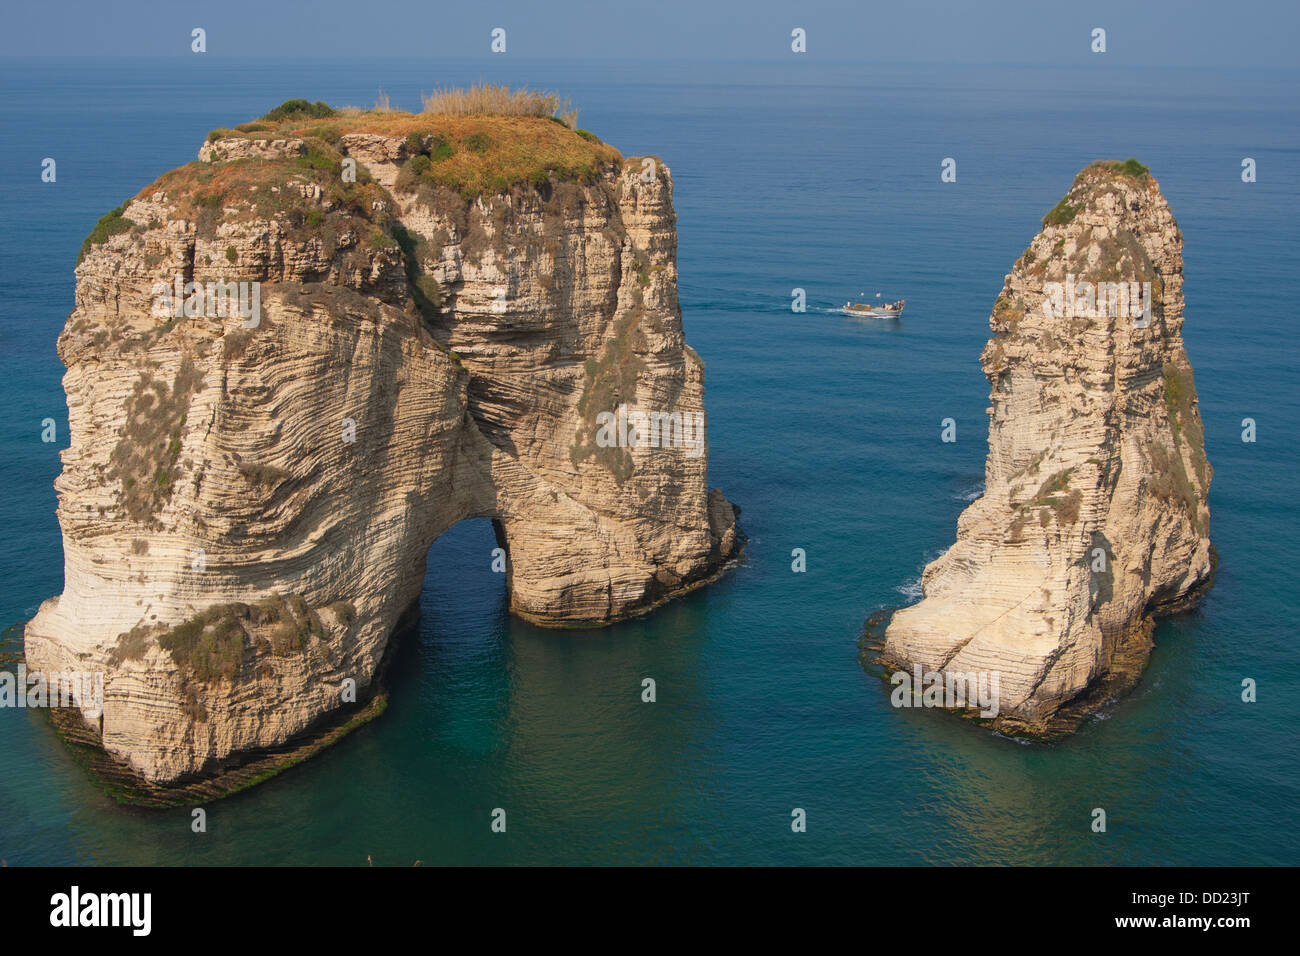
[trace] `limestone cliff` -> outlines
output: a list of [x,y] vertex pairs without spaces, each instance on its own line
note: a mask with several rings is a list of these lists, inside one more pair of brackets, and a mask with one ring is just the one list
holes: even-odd
[[[458,117],[302,106],[231,131],[214,131],[195,162],[167,174],[99,222],[77,265],[76,305],[59,340],[72,433],[57,486],[66,565],[64,593],[45,602],[26,630],[26,656],[32,670],[104,670],[102,746],[148,780],[163,783],[210,772],[229,757],[280,745],[340,708],[347,680],[366,696],[397,620],[419,597],[428,547],[444,530],[464,518],[488,516],[496,521],[513,612],[545,626],[602,625],[642,611],[717,574],[738,545],[734,510],[718,491],[708,492],[704,448],[598,443],[595,416],[621,405],[703,419],[703,363],[684,341],[676,287],[676,238],[670,173],[664,164],[628,160],[590,134],[538,117]],[[223,305],[211,283],[246,283],[245,312]]]
[[1191,369],[1183,347],[1182,235],[1153,177],[1136,161],[1092,164],[1081,173],[1012,270],[994,306],[990,323],[993,334],[980,358],[992,389],[984,494],[959,517],[956,544],[923,572],[923,601],[895,613],[886,631],[885,662],[947,674],[997,674],[1000,683],[999,725],[1030,734],[1065,728],[1052,720],[1111,677],[1135,678],[1150,651],[1150,617],[1185,605],[1213,572],[1206,499],[1210,477]]

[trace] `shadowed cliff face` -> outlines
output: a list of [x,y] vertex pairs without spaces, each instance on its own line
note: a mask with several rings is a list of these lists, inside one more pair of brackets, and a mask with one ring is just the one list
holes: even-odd
[[1150,617],[1182,605],[1212,575],[1207,496],[1210,479],[1192,375],[1181,337],[1183,318],[1181,234],[1154,179],[1132,160],[1127,164],[1096,163],[1083,171],[1010,273],[993,310],[982,365],[992,387],[985,493],[959,517],[956,544],[923,572],[923,601],[896,613],[886,631],[886,662],[952,674],[996,675],[1000,686],[999,725],[1034,734],[1056,729],[1061,708],[1106,678],[1136,678],[1150,651]]
[[[735,511],[706,481],[706,446],[610,447],[598,439],[597,416],[620,405],[703,420],[703,365],[684,340],[676,291],[676,235],[668,168],[623,160],[613,149],[543,119],[449,120],[386,113],[369,130],[361,119],[283,139],[234,134],[209,141],[197,162],[168,174],[100,223],[78,264],[76,306],[59,340],[73,436],[57,486],[66,565],[64,594],[46,601],[26,630],[27,666],[38,671],[105,671],[102,717],[102,745],[150,781],[168,782],[206,771],[228,756],[282,744],[340,706],[348,680],[364,698],[395,624],[420,593],[428,547],[449,526],[469,516],[497,519],[513,612],[545,625],[600,625],[640,612],[716,573],[736,549]],[[532,137],[582,166],[551,168],[482,192],[468,178],[510,147],[514,136]],[[247,283],[244,313],[195,299],[189,283]],[[455,178],[437,173],[449,155],[469,158]],[[356,182],[339,175],[355,159]]]

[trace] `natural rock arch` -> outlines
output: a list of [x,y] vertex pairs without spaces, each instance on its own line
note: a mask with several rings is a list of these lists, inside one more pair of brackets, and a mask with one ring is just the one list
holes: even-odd
[[[149,781],[162,784],[209,772],[223,761],[284,743],[341,708],[340,687],[352,680],[363,694],[380,670],[390,633],[419,596],[427,550],[443,531],[467,517],[492,517],[506,540],[511,611],[544,625],[600,625],[640,612],[717,574],[736,550],[735,512],[719,492],[708,492],[706,447],[610,447],[597,441],[596,417],[621,405],[703,416],[703,363],[684,342],[676,290],[676,238],[669,169],[624,160],[611,148],[541,118],[497,117],[445,124],[446,118],[337,114],[328,128],[217,137],[201,149],[202,162],[169,173],[101,222],[78,263],[77,304],[59,340],[73,435],[57,485],[65,551],[65,587],[26,627],[26,653],[33,670],[103,670],[102,746]],[[427,182],[431,144],[478,135],[484,164],[509,137],[527,135],[540,155],[585,157],[579,182],[549,174],[479,192]],[[172,275],[196,283],[258,282],[260,316],[159,316],[157,302]],[[359,161],[360,182],[340,185],[336,170],[343,157]]]

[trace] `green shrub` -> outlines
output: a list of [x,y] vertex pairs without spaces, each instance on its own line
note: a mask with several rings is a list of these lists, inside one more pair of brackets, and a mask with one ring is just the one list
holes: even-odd
[[1023,307],[1018,308],[1012,301],[1009,295],[1004,292],[995,301],[992,314],[997,321],[1005,323],[1016,323],[1025,315]]
[[1043,483],[1033,499],[1037,503],[1044,503],[1049,496],[1067,489],[1073,467],[1056,472]]
[[[186,678],[208,683],[237,676],[242,666],[246,650],[250,646],[281,656],[304,651],[313,638],[325,639],[325,630],[318,613],[298,594],[272,595],[252,605],[237,602],[213,606],[159,635],[158,644],[170,654]],[[139,659],[144,653],[150,628],[141,625],[121,636],[110,658],[115,664],[127,659]],[[329,606],[344,623],[350,623],[356,614],[349,603],[337,602]]]
[[1041,220],[1044,227],[1051,225],[1066,225],[1073,221],[1081,207],[1070,204],[1068,195],[1061,199],[1051,211]]
[[1059,523],[1064,526],[1073,524],[1079,517],[1082,498],[1081,491],[1069,489],[1069,481],[1074,468],[1068,468],[1055,473],[1043,482],[1033,499],[1023,507],[1027,508],[1047,506],[1040,511],[1040,524],[1047,525],[1046,507],[1056,514]]
[[334,148],[338,148],[342,141],[342,132],[337,126],[329,125],[314,128],[315,137]]
[[483,154],[487,152],[493,144],[492,139],[485,133],[478,131],[465,138],[465,145],[476,153]]
[[426,320],[434,320],[440,316],[441,290],[433,277],[424,274],[421,264],[426,248],[424,241],[400,225],[393,225],[393,237],[403,254],[404,268],[409,286],[409,291],[417,308]]
[[158,639],[159,645],[170,654],[178,666],[188,675],[201,682],[211,683],[221,679],[232,679],[238,672],[243,660],[245,645],[245,632],[239,619],[247,613],[246,605],[231,604],[215,606],[162,634]]
[[95,227],[83,242],[77,260],[79,264],[92,245],[97,245],[106,243],[110,237],[130,230],[136,224],[123,215],[125,203],[99,218]]
[[332,116],[337,112],[327,104],[322,101],[311,103],[304,99],[290,99],[267,113],[262,119],[271,122],[278,122],[291,117],[296,118],[309,118],[314,119]]
[[293,616],[295,624],[298,644],[300,649],[305,649],[312,638],[323,639],[325,635],[324,628],[319,616],[315,610],[311,608],[299,594],[290,594],[286,599],[286,603]]
[[434,137],[429,152],[429,156],[432,162],[439,162],[450,158],[454,153],[454,148],[450,142],[440,135]]
[[307,149],[306,154],[295,158],[295,162],[298,167],[303,169],[317,171],[332,175],[337,173],[341,156],[323,141],[313,138],[305,142]]
[[1142,164],[1134,158],[1130,157],[1122,163],[1118,162],[1111,163],[1111,167],[1115,172],[1140,180],[1146,177],[1149,172],[1149,167]]

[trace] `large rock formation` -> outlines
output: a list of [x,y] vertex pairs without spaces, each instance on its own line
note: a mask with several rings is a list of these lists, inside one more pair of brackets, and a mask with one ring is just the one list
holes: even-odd
[[[449,526],[470,516],[495,518],[513,612],[547,626],[601,625],[644,611],[716,574],[737,547],[734,510],[707,486],[703,434],[614,446],[598,440],[597,416],[623,406],[703,421],[703,362],[684,342],[676,286],[676,238],[670,173],[664,164],[627,160],[591,135],[536,117],[450,117],[301,106],[233,131],[215,131],[196,162],[167,174],[99,222],[77,267],[76,306],[60,338],[72,439],[57,486],[66,565],[64,593],[45,602],[26,630],[26,660],[33,671],[104,671],[102,718],[82,701],[107,750],[149,781],[167,782],[210,772],[228,757],[282,744],[339,708],[349,678],[365,698],[396,622],[419,596],[429,545]],[[207,283],[246,282],[247,313],[217,310]]]
[[1070,701],[1077,717],[1085,698],[1109,677],[1136,678],[1150,650],[1150,617],[1184,606],[1212,574],[1207,495],[1210,477],[1191,369],[1183,347],[1182,236],[1154,179],[1138,162],[1092,164],[1080,174],[1008,276],[993,309],[982,365],[992,387],[984,494],[960,516],[955,545],[924,570],[922,602],[895,613],[887,629],[883,658],[889,664],[949,675],[997,675],[999,723],[1010,730],[1039,734],[1068,728],[1053,720]]

